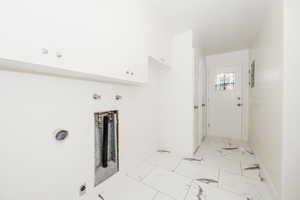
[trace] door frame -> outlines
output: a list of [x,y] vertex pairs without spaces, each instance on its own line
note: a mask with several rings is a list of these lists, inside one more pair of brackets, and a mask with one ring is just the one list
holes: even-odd
[[[246,141],[248,140],[248,120],[249,100],[249,66],[240,64],[239,65],[241,68],[241,97],[243,100],[243,106],[241,112],[241,129],[242,131],[241,136],[241,140]],[[210,71],[208,67],[206,65],[206,72],[205,76],[206,82],[206,120],[205,124],[206,130],[204,133],[204,137],[207,137],[209,132],[209,115],[210,111],[209,100],[209,76]],[[219,66],[222,67],[233,67],[238,65],[225,65],[223,66]]]
[[[194,71],[194,106],[197,106],[197,123],[195,120],[195,115],[194,118],[194,128],[193,149],[194,153],[196,153],[200,147],[203,141],[204,141],[207,134],[206,132],[207,130],[206,110],[206,106],[202,106],[203,104],[206,105],[206,90],[207,86],[206,81],[206,72],[207,74],[206,60],[204,56],[196,54],[194,61],[195,62]],[[195,126],[197,126],[197,132],[195,132]],[[194,116],[195,114],[195,107],[194,109]]]
[[202,72],[202,79],[203,77],[202,84],[203,84],[202,87],[203,91],[201,99],[202,103],[200,106],[202,107],[202,121],[203,127],[202,125],[203,136],[202,141],[204,141],[208,134],[208,106],[207,108],[208,102],[208,91],[207,89],[208,85],[207,80],[208,82],[208,71],[206,61],[206,59],[205,58]]

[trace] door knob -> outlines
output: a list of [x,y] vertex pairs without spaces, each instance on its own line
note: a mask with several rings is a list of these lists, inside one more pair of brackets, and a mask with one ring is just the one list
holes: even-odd
[[243,104],[239,103],[236,105],[239,107],[243,106]]
[[200,105],[203,107],[204,107],[207,105],[205,104]]
[[199,106],[194,106],[194,109],[199,109]]

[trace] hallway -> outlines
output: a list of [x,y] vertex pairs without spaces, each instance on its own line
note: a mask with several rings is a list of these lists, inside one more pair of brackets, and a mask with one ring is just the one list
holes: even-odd
[[[202,146],[193,158],[184,158],[164,150],[160,150],[138,166],[125,174],[117,174],[100,187],[101,198],[119,200],[123,199],[164,200],[271,200],[266,184],[260,180],[260,175],[259,170],[255,169],[257,162],[256,158],[248,144],[221,138],[210,137],[205,140]],[[245,168],[255,168],[248,170]],[[120,182],[123,184],[115,184]]]

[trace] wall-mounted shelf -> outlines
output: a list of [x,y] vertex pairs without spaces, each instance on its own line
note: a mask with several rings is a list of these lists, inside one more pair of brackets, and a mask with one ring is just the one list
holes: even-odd
[[[20,72],[37,74],[51,76],[74,79],[93,81],[100,82],[116,83],[130,85],[141,85],[147,81],[143,82],[139,80],[137,80],[131,79],[131,80],[124,78],[109,76],[100,75],[84,72],[79,71],[75,71],[59,68],[53,67],[37,64],[28,63],[17,61],[13,61],[5,59],[0,59],[0,70]],[[126,73],[125,71],[124,74]]]

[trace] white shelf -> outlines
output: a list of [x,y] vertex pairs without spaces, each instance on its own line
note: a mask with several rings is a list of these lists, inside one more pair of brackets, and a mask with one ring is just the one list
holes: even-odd
[[144,83],[142,82],[133,80],[123,79],[122,79],[118,77],[111,77],[93,74],[91,74],[84,72],[68,70],[60,68],[53,67],[35,64],[21,62],[17,61],[13,61],[5,59],[0,59],[0,70],[20,72],[38,74],[43,75],[60,77],[74,79],[93,81],[100,82],[105,82],[122,84],[131,85],[141,85]]

